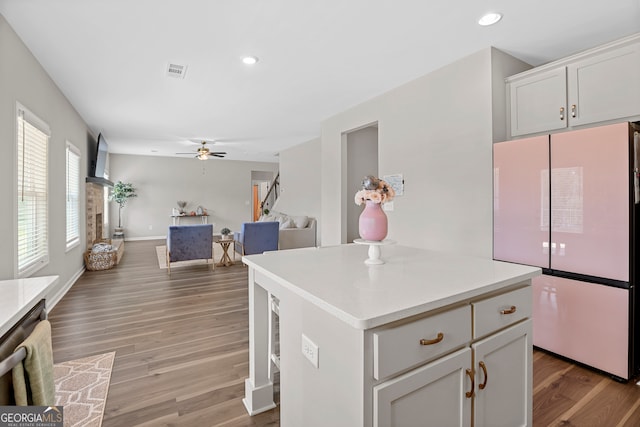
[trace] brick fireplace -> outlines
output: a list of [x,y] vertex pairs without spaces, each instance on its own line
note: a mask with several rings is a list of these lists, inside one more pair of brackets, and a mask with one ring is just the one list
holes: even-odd
[[107,231],[105,226],[104,203],[105,192],[109,189],[102,184],[96,183],[86,182],[86,227],[87,247],[91,247],[96,240],[107,237]]

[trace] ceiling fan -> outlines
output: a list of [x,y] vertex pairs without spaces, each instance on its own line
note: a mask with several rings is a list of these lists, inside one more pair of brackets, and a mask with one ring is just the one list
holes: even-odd
[[[213,152],[209,150],[206,146],[206,141],[202,141],[201,146],[197,149],[195,157],[200,160],[207,160],[211,157],[215,157],[222,158],[228,153],[224,152]],[[180,155],[183,154],[194,154],[192,153],[175,153]]]

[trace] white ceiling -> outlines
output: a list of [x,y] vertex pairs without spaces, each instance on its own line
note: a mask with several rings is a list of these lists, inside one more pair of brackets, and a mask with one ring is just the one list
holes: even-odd
[[[535,66],[640,31],[640,0],[323,0],[55,0],[0,0],[0,11],[94,132],[103,132],[110,145],[110,152],[149,155],[168,155],[197,149],[197,140],[217,141],[210,149],[228,151],[227,159],[277,161],[276,152],[319,136],[322,120],[488,46],[493,46]],[[501,11],[505,17],[493,27],[480,27],[475,22],[486,11]],[[184,80],[165,76],[169,62],[188,66]],[[251,68],[240,62],[244,55],[255,55],[261,60]]]

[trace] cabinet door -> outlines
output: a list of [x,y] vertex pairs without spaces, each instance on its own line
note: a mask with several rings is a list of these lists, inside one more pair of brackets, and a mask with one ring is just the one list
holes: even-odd
[[503,427],[532,426],[532,320],[527,320],[491,336],[472,345],[475,353],[476,391],[474,410],[474,427]]
[[373,391],[374,399],[374,427],[457,426],[471,426],[471,395],[467,398],[466,393],[472,390],[472,382],[467,373],[471,365],[471,348],[465,348],[375,387]]
[[494,155],[494,259],[547,268],[549,264],[549,136],[539,136],[525,139],[497,143],[493,145]]
[[627,46],[589,57],[571,64],[567,67],[568,73],[568,101],[569,125],[574,126],[640,115],[640,42],[633,45]]
[[545,275],[533,278],[533,315],[534,329],[533,342],[536,346],[615,375],[622,378],[628,378],[629,290]]
[[566,70],[564,66],[559,68],[540,73],[508,83],[510,95],[510,112],[511,136],[523,135],[566,128],[567,124],[566,97]]
[[629,152],[629,126],[626,122],[612,125],[551,135],[551,268],[564,271],[623,281],[629,281],[629,194],[630,177]]

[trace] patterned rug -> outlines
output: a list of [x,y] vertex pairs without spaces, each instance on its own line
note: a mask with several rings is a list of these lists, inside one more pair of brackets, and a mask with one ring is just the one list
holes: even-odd
[[107,353],[61,363],[54,365],[54,372],[56,399],[55,406],[63,405],[64,427],[101,427],[111,375],[115,352]]
[[[170,264],[172,269],[178,267],[200,265],[211,264],[211,260],[206,261],[204,259],[200,260],[194,260],[174,262]],[[161,269],[166,269],[166,246],[162,245],[163,246],[156,246],[156,251],[159,267]],[[214,257],[215,263],[219,262],[223,254],[223,251],[220,245],[214,243],[213,247]],[[229,249],[229,255],[233,261],[233,244]],[[236,256],[236,262],[241,262],[240,259],[242,257]]]

